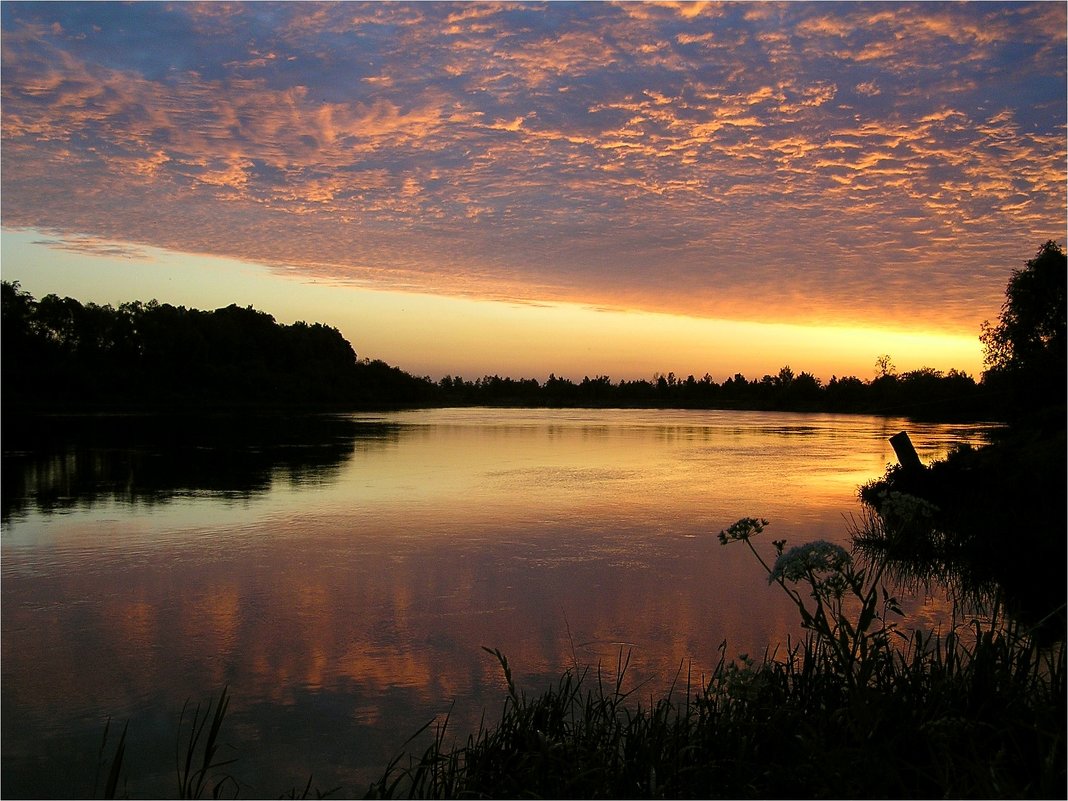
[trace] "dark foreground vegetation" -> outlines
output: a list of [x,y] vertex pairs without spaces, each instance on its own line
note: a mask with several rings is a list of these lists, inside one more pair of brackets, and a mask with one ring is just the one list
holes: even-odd
[[881,584],[882,566],[859,567],[842,547],[819,541],[788,550],[782,541],[774,543],[778,558],[769,566],[751,542],[767,521],[744,518],[719,536],[725,544],[744,542],[795,604],[809,635],[757,660],[722,660],[708,683],[694,689],[688,679],[666,697],[646,702],[625,686],[625,659],[611,678],[568,670],[555,686],[532,697],[515,689],[505,657],[496,653],[509,684],[501,720],[456,747],[448,747],[444,725],[423,754],[390,765],[367,797],[736,798],[1045,798],[1063,795],[1065,784],[1065,680],[1063,648],[1043,649],[1024,627],[992,620],[938,637],[916,633],[903,641],[893,622],[898,606]]

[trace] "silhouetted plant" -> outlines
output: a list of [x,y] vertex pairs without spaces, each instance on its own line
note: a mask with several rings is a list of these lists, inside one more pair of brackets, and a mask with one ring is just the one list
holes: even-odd
[[[881,565],[870,568],[856,567],[850,553],[839,545],[821,540],[808,543],[785,550],[786,540],[772,541],[778,558],[770,568],[753,545],[752,538],[763,532],[768,522],[762,519],[743,518],[718,535],[722,545],[743,541],[768,574],[768,582],[778,584],[798,610],[802,626],[814,636],[816,653],[829,657],[826,663],[854,689],[866,686],[875,672],[886,668],[886,660],[893,658],[890,639],[897,625],[888,621],[888,615],[903,615],[899,604],[880,583],[883,569]],[[807,584],[807,596],[815,603],[811,607],[793,585]],[[855,621],[849,610],[850,605],[857,608]]]
[[220,746],[219,737],[222,725],[229,703],[227,688],[223,687],[217,702],[209,701],[202,715],[199,702],[193,711],[183,749],[181,731],[185,724],[188,701],[183,706],[179,724],[180,731],[176,754],[178,781],[178,799],[199,799],[210,786],[211,798],[219,799],[228,786],[236,799],[240,788],[235,779],[227,773],[216,778],[215,773],[218,769],[234,763],[235,759],[217,761],[216,756]]
[[103,799],[116,799],[116,793],[122,770],[125,754],[126,737],[128,728],[128,722],[124,726],[114,753],[110,760],[104,756],[107,745],[111,722],[110,718],[106,721],[97,761],[97,770],[94,779],[92,797],[96,799],[100,775],[100,769],[106,766],[108,767],[108,773],[103,790]]

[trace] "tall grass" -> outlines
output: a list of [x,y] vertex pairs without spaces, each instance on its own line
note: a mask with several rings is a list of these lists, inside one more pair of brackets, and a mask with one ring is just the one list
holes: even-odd
[[[226,797],[237,798],[240,792],[240,785],[233,776],[219,770],[234,763],[236,759],[219,760],[217,756],[221,745],[219,738],[229,702],[228,687],[223,686],[217,701],[210,699],[203,711],[200,703],[190,712],[188,699],[183,706],[179,720],[179,728],[175,751],[177,783],[176,799],[202,799],[206,790],[210,790],[210,796],[215,799]],[[124,766],[128,722],[124,727],[113,756],[109,759],[105,757],[110,726],[110,719],[105,725],[91,798],[97,798],[100,770],[107,766],[108,774],[101,796],[106,799],[116,798]]]
[[105,757],[111,722],[109,718],[105,725],[97,760],[97,767],[93,785],[92,798],[97,798],[101,769],[108,767],[108,773],[103,790],[103,798],[112,799],[116,797],[124,760],[128,723],[124,725],[114,756],[109,759]]
[[[221,798],[227,790],[233,794],[229,797],[237,797],[240,788],[236,780],[228,772],[218,776],[218,770],[233,763],[235,759],[217,761],[217,754],[220,748],[219,735],[229,703],[228,688],[224,687],[217,702],[210,701],[202,714],[199,702],[193,710],[184,747],[181,733],[176,746],[176,766],[178,782],[178,799],[202,799],[205,790],[210,788],[212,798]],[[189,705],[187,701],[182,710],[179,725],[180,733],[183,729]]]
[[[224,685],[217,700],[209,698],[205,707],[198,703],[192,709],[188,700],[183,705],[179,719],[175,753],[176,789],[175,799],[201,799],[207,795],[214,799],[240,797],[243,785],[228,769],[238,758],[219,759],[223,744],[220,738],[225,718],[230,703],[229,688]],[[119,785],[123,775],[128,724],[124,726],[112,758],[105,757],[111,722],[109,718],[104,728],[91,797],[96,799],[100,784],[100,773],[105,767],[108,772],[101,798],[128,797],[128,783],[123,782],[123,795],[118,794]],[[311,774],[301,791],[295,786],[279,798],[307,799],[312,797],[320,799],[330,797],[341,788],[335,787],[325,791],[313,786]]]
[[447,744],[447,717],[424,753],[394,760],[368,790],[366,798],[563,797],[579,798],[930,797],[1062,797],[1066,787],[1064,646],[1043,650],[1023,627],[1004,621],[978,622],[940,637],[898,632],[894,620],[901,610],[880,582],[880,569],[856,567],[849,552],[829,543],[813,543],[786,551],[784,541],[774,542],[776,561],[770,565],[752,544],[767,522],[746,518],[720,534],[724,545],[743,541],[797,607],[807,636],[758,661],[726,658],[726,645],[710,680],[701,687],[673,688],[663,699],[644,703],[626,688],[627,659],[622,653],[610,681],[600,672],[568,670],[549,689],[530,697],[515,687],[506,657],[494,650],[509,687],[499,721],[456,745]]

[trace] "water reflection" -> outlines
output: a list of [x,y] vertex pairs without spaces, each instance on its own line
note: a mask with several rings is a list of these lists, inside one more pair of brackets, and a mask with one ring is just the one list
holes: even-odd
[[[201,700],[229,684],[233,697],[227,728],[240,760],[234,770],[255,795],[278,795],[314,776],[316,785],[355,794],[429,717],[449,711],[457,738],[477,726],[484,706],[494,715],[504,691],[498,665],[480,647],[496,647],[507,655],[520,685],[535,691],[569,664],[614,666],[621,649],[631,652],[631,680],[656,693],[684,666],[708,674],[725,639],[730,653],[757,653],[797,632],[794,611],[743,549],[720,548],[713,534],[743,515],[768,516],[776,538],[847,540],[843,517],[853,509],[856,483],[877,476],[893,457],[887,440],[904,422],[827,416],[669,412],[443,410],[327,419],[321,432],[277,424],[270,435],[221,424],[215,435],[175,429],[162,441],[127,428],[61,446],[54,453],[79,455],[66,479],[42,484],[37,454],[5,455],[4,481],[13,480],[9,463],[25,467],[3,527],[3,795],[61,795],[88,793],[105,715],[130,721],[130,792],[136,796],[173,794],[174,728],[182,700]],[[959,438],[982,441],[982,429],[909,425],[911,437],[927,460]],[[935,597],[916,597],[910,615],[925,625],[940,625],[947,608]]]
[[269,492],[275,483],[334,482],[344,461],[351,457],[357,440],[365,446],[396,436],[391,426],[332,415],[248,415],[94,416],[34,418],[4,421],[3,522],[32,508],[49,514],[78,507],[89,508],[104,498],[128,504],[159,504],[180,496],[211,496],[240,499]]

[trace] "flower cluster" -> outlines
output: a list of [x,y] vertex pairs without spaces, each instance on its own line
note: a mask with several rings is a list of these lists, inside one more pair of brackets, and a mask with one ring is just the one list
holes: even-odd
[[822,540],[818,540],[794,547],[778,557],[769,576],[769,582],[787,580],[795,582],[812,576],[817,573],[839,574],[852,563],[852,557],[842,546]]
[[737,521],[727,529],[720,532],[718,535],[719,542],[724,545],[731,541],[735,541],[742,540],[747,541],[752,536],[761,533],[768,524],[767,520],[746,517]]
[[910,538],[927,536],[936,529],[936,518],[939,511],[938,507],[919,497],[896,491],[879,492],[879,514],[885,532],[896,538],[906,537]]

